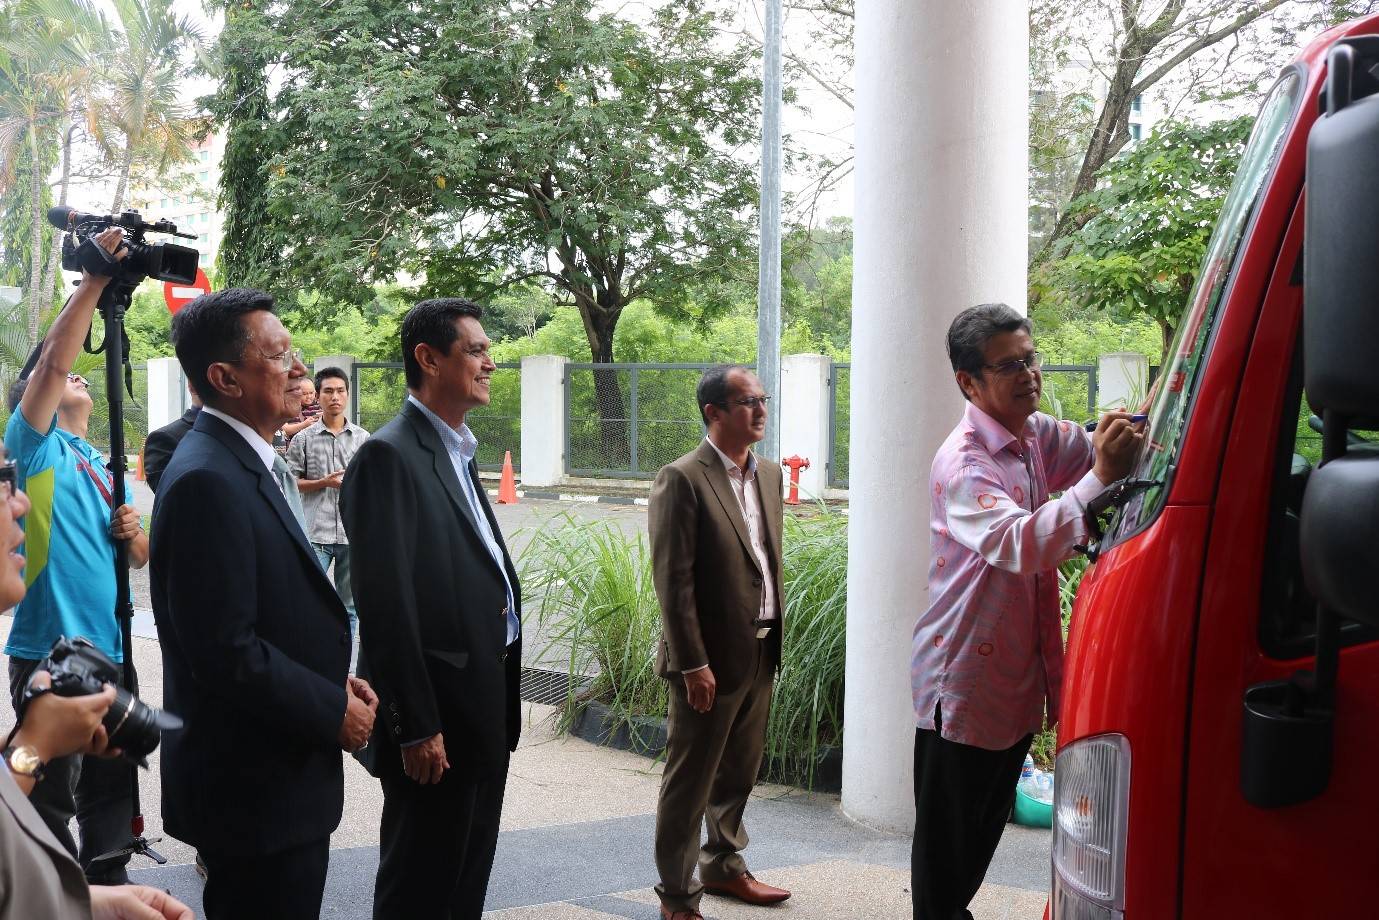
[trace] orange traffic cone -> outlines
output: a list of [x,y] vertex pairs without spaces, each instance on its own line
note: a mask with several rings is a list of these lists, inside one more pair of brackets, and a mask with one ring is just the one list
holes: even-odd
[[505,452],[505,456],[497,499],[499,504],[516,504],[518,500],[515,484],[515,480],[510,450]]
[[138,456],[136,468],[136,480],[141,482],[146,481],[144,458],[144,447],[141,446]]

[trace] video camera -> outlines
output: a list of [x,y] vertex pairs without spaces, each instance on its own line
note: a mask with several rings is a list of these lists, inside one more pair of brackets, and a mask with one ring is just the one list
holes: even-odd
[[[62,246],[62,267],[69,271],[86,271],[92,274],[109,276],[135,287],[147,277],[189,286],[195,282],[200,254],[196,249],[171,243],[147,243],[144,238],[147,232],[163,233],[186,239],[196,239],[195,235],[178,232],[176,225],[166,220],[146,223],[137,210],[129,209],[118,215],[89,214],[64,207],[55,207],[48,211],[49,223],[66,233]],[[95,242],[94,237],[109,227],[121,227],[128,233],[123,244],[129,254],[120,261]]]
[[69,640],[61,636],[53,646],[48,658],[36,668],[51,673],[51,687],[46,689],[27,688],[19,701],[18,714],[21,721],[28,704],[36,696],[50,692],[66,698],[100,693],[106,683],[116,687],[116,698],[101,721],[107,731],[110,747],[120,748],[126,760],[147,767],[146,758],[161,742],[161,731],[179,728],[184,724],[179,717],[147,705],[123,687],[118,686],[120,667],[83,637]]

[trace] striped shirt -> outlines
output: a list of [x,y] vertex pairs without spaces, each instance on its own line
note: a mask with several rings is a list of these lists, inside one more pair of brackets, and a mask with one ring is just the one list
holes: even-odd
[[[296,434],[290,442],[286,458],[293,475],[300,480],[319,480],[347,467],[360,447],[369,436],[369,431],[347,421],[344,428],[338,435],[327,428],[323,420],[318,419],[314,424]],[[339,508],[341,490],[330,487],[300,494],[307,525],[307,536],[311,543],[340,545],[348,543]]]

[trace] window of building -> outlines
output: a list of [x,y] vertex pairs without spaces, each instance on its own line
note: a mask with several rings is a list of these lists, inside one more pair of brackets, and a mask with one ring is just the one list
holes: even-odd
[[209,175],[209,170],[201,170],[197,175],[199,180],[203,182],[208,181]]
[[198,151],[198,160],[203,163],[208,162],[209,158],[209,151],[205,150]]
[[1142,94],[1137,94],[1132,98],[1131,108],[1131,112],[1136,113],[1140,113],[1142,110]]
[[1129,134],[1132,141],[1138,142],[1142,136],[1142,125],[1138,123],[1129,123]]

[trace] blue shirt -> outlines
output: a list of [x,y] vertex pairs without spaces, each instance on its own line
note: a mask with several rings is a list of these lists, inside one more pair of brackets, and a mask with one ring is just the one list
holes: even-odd
[[80,461],[85,461],[110,489],[111,477],[100,454],[82,438],[58,428],[55,414],[45,434],[38,432],[17,408],[9,417],[4,436],[6,449],[17,465],[17,486],[26,492],[33,507],[21,522],[26,535],[24,544],[26,595],[17,608],[4,652],[11,657],[45,659],[57,638],[83,636],[117,663],[124,661],[121,638],[115,610],[114,544],[109,534],[112,507]]
[[462,493],[472,513],[480,534],[504,580],[507,594],[507,644],[511,645],[520,636],[520,625],[512,588],[504,562],[504,555],[485,513],[474,483],[469,473],[469,465],[477,452],[478,441],[466,424],[462,424],[458,431],[450,426],[410,393],[407,399],[426,416],[438,433],[460,482]]

